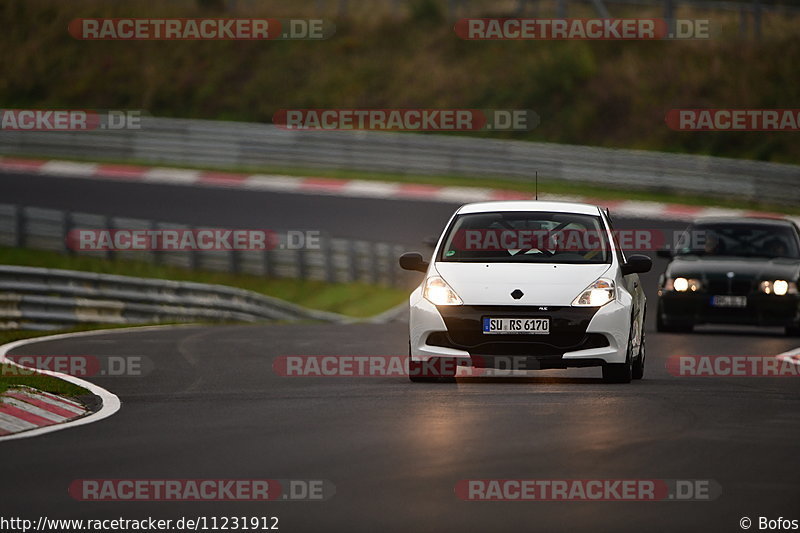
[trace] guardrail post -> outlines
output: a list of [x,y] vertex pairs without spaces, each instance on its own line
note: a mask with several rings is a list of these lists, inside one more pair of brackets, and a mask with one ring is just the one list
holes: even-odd
[[[104,220],[103,224],[107,230],[114,230],[113,217],[109,216],[105,216],[103,220]],[[106,258],[109,260],[115,260],[115,253],[111,245],[106,252]]]
[[[163,256],[164,252],[161,250],[152,250],[152,263],[155,265],[161,265],[163,262]],[[157,222],[152,220],[148,222],[148,226],[151,231],[158,231],[159,227]],[[162,246],[163,243],[163,238],[159,237],[155,242]],[[153,234],[156,235],[156,233]]]
[[271,278],[275,278],[274,263],[272,253],[272,249],[268,248],[263,250],[262,257],[263,272],[265,277]]
[[[188,262],[190,270],[197,270],[199,265],[199,253],[196,248],[191,248],[187,251],[188,255]],[[194,227],[188,227],[186,231],[195,232],[196,235]]]
[[229,263],[229,271],[237,275],[241,270],[241,252],[234,249],[232,249],[230,254]]
[[380,250],[383,248],[377,243],[369,243],[368,250],[370,257],[370,266],[371,272],[370,278],[373,283],[377,285],[380,281]]
[[387,276],[388,284],[391,288],[397,286],[397,265],[398,263],[394,260],[397,253],[398,246],[387,245],[389,251],[387,259]]
[[358,266],[358,259],[356,247],[356,242],[352,240],[347,240],[347,265],[349,273],[349,277],[350,281],[355,282],[359,281],[358,276],[359,271]]
[[72,255],[74,254],[74,251],[69,244],[69,239],[70,233],[73,228],[73,220],[72,213],[68,211],[64,211],[62,214],[62,244],[64,253]]
[[24,207],[20,206],[14,206],[15,214],[15,246],[19,248],[25,248],[27,241],[27,234],[26,236],[27,228],[26,219]]
[[327,235],[319,240],[323,259],[323,264],[325,280],[330,283],[334,283],[336,280],[336,276],[332,243],[329,237]]
[[298,278],[304,280],[308,279],[309,275],[308,271],[307,256],[307,251],[305,243],[304,245],[296,250],[295,254],[295,258],[297,265]]

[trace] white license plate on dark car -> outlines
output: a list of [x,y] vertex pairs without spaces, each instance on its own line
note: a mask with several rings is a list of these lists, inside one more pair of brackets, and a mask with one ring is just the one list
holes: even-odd
[[483,317],[483,334],[549,334],[550,326],[550,318],[523,318]]
[[715,307],[740,308],[743,308],[747,306],[747,296],[717,295],[712,297],[711,304]]

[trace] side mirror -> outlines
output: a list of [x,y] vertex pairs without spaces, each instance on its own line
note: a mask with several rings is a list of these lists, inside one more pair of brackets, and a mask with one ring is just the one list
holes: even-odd
[[404,270],[417,271],[425,273],[428,269],[429,263],[423,259],[423,257],[420,253],[414,252],[409,252],[403,254],[399,259],[399,264]]
[[631,255],[627,260],[627,261],[621,268],[622,275],[627,275],[637,273],[645,273],[651,270],[652,266],[652,261],[648,256],[642,255]]
[[656,254],[658,257],[670,259],[673,257],[673,252],[670,250],[665,249],[661,249],[656,251]]

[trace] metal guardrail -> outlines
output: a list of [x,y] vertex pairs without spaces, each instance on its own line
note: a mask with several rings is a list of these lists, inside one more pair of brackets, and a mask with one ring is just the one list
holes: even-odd
[[204,166],[226,168],[316,168],[462,176],[472,178],[498,177],[529,181],[536,170],[543,179],[611,186],[668,193],[698,194],[794,205],[800,202],[800,166],[713,157],[456,136],[365,132],[288,131],[267,124],[145,117],[139,130],[99,130],[87,132],[28,132],[0,131],[0,154],[76,157],[98,160],[125,160],[158,164]]
[[319,236],[319,246],[294,248],[288,245],[285,233],[276,232],[279,239],[275,247],[264,250],[234,250],[216,251],[194,250],[166,251],[76,251],[69,248],[67,237],[72,230],[135,230],[194,229],[189,226],[142,219],[117,217],[6,204],[0,204],[0,246],[48,250],[63,253],[78,253],[82,255],[133,260],[182,268],[277,278],[289,278],[339,282],[358,282],[397,287],[411,287],[414,274],[401,270],[396,259],[405,251],[402,246],[384,243]]
[[[227,286],[103,274],[79,271],[0,265],[0,329],[57,329],[83,323],[128,324],[207,321],[317,320],[340,322],[352,320],[341,315],[308,309],[254,292]],[[127,259],[200,270],[247,274],[258,276],[346,282],[354,281],[401,287],[411,287],[413,274],[400,269],[396,259],[404,250],[401,246],[320,236],[318,249],[272,249],[253,251],[77,251],[69,249],[67,236],[72,229],[102,230],[125,229],[193,229],[188,226],[136,219],[0,204],[0,245],[120,259]]]
[[0,265],[0,329],[29,329],[52,330],[84,323],[103,324],[129,324],[202,321],[209,322],[231,321],[248,322],[271,320],[289,321],[307,319],[342,322],[350,320],[341,315],[306,309],[287,302],[250,291],[227,286],[102,274],[79,271]]

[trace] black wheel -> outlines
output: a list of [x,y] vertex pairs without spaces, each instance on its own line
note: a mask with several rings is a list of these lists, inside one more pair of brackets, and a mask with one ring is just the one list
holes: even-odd
[[608,383],[629,383],[633,378],[632,345],[633,327],[632,323],[626,350],[626,361],[623,363],[608,363],[602,366],[602,371],[603,380]]
[[646,349],[645,334],[643,330],[641,340],[640,349],[638,357],[634,361],[632,367],[632,379],[639,380],[643,378],[645,366],[646,353]]
[[629,383],[632,379],[632,364],[628,361],[624,363],[607,364],[602,367],[603,380],[608,383]]
[[656,330],[659,332],[671,332],[676,333],[680,332],[685,333],[689,333],[693,331],[693,325],[683,325],[679,326],[671,325],[666,325],[664,321],[660,302],[657,309]]

